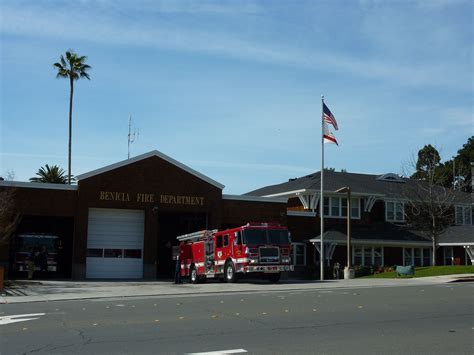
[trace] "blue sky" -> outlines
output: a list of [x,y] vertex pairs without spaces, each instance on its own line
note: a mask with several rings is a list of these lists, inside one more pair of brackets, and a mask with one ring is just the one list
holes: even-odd
[[320,170],[320,122],[322,93],[339,123],[339,131],[335,132],[340,146],[326,145],[325,166],[356,172],[378,173],[401,172],[413,155],[425,144],[437,145],[443,160],[450,159],[473,133],[473,1],[370,1],[111,1],[4,1],[0,3],[0,75],[1,79],[0,176],[13,172],[16,180],[27,181],[44,164],[57,164],[67,169],[68,81],[56,79],[52,64],[69,48],[89,58],[91,81],[81,80],[75,86],[73,121],[73,174],[77,175],[127,158],[128,117],[130,113],[140,132],[139,138],[131,147],[132,157],[156,149],[226,185],[225,193],[238,194]]

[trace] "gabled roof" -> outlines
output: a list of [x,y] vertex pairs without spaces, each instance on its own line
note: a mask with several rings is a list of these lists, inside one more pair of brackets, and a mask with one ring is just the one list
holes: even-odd
[[60,190],[70,190],[74,191],[77,190],[77,185],[58,184],[54,183],[27,182],[15,181],[0,181],[0,186],[10,187],[33,188],[39,189]]
[[156,150],[150,152],[125,160],[82,174],[75,177],[78,181],[86,179],[109,171],[129,165],[154,156],[158,157],[193,175],[206,182],[222,190],[225,186],[218,182],[179,162],[172,158]]
[[[354,195],[379,196],[386,198],[401,198],[409,194],[419,188],[420,181],[401,177],[394,174],[386,174],[382,175],[341,172],[326,170],[324,172],[324,188],[325,192],[334,192],[339,189],[346,186],[350,186],[351,190]],[[293,195],[298,192],[320,192],[320,171],[279,184],[267,186],[244,194],[246,195],[272,197]],[[456,202],[463,203],[470,203],[470,198],[468,193],[458,191],[454,191],[456,198]]]

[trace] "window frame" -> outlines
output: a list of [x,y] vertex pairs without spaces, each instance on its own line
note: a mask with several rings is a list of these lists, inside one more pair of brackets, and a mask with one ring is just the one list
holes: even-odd
[[[307,264],[306,257],[307,252],[306,243],[295,242],[293,243],[292,244],[292,264],[295,266],[306,266]],[[297,259],[297,255],[296,250],[297,250],[297,246],[302,246],[303,248],[303,255],[302,253],[303,259],[303,264],[298,264],[296,263]],[[297,254],[300,256],[301,256],[301,254]]]
[[[385,221],[390,222],[394,222],[403,223],[406,221],[405,216],[405,202],[403,201],[391,200],[385,200]],[[388,204],[393,204],[392,212],[393,214],[393,219],[388,217],[389,211]],[[397,212],[400,205],[401,205],[401,207],[402,219],[398,219],[397,216]]]
[[[419,259],[420,263],[420,267],[432,266],[433,262],[432,257],[432,252],[430,247],[402,247],[402,262],[404,266],[414,265],[417,266],[416,263],[416,258]],[[429,262],[427,266],[425,263],[425,253],[424,255],[425,250],[428,250],[429,258]],[[411,264],[407,265],[406,256],[405,251],[408,251],[409,256],[412,262]],[[415,250],[419,250],[419,256],[415,256]]]
[[[451,246],[445,246],[443,249],[443,265],[447,266],[451,266],[454,265],[454,248]],[[448,257],[450,259],[450,263],[448,264],[447,265],[446,261]],[[447,252],[448,250],[450,252],[448,253]],[[449,254],[450,254],[450,256],[448,255]]]
[[[352,265],[371,266],[371,265],[376,266],[384,266],[384,247],[382,246],[374,246],[360,245],[354,246],[353,244],[352,249]],[[356,256],[356,250],[360,250],[361,254],[356,257],[360,257],[361,261],[361,263],[360,264],[356,264],[355,260]],[[369,256],[366,257],[366,253],[369,248],[370,250],[370,264],[366,265],[365,261]],[[379,265],[375,265],[375,259],[377,258],[381,259],[381,264]],[[375,249],[377,249],[377,252],[380,252],[381,256],[375,256]]]
[[[472,211],[471,206],[463,205],[455,205],[455,225],[472,225]],[[460,223],[458,223],[458,218],[460,218]],[[460,209],[460,214],[459,212]]]
[[[343,209],[347,209],[347,196],[325,196],[324,198],[323,205],[324,217],[331,218],[346,219],[348,215],[343,215],[342,212]],[[351,219],[358,220],[356,219],[361,219],[361,210],[360,205],[361,205],[359,197],[351,197]],[[333,207],[336,208],[332,203],[333,199],[338,199],[338,205],[337,207],[338,211],[337,215],[333,214]],[[355,210],[357,211],[357,215],[354,217],[352,212]],[[345,200],[346,202],[343,207],[343,200]],[[328,202],[326,205],[326,198]],[[327,211],[325,210],[327,206]]]

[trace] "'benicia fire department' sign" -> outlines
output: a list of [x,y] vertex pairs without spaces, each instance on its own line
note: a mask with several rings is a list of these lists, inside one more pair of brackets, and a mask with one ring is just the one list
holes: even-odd
[[155,194],[145,193],[141,193],[131,194],[127,192],[101,191],[99,193],[99,200],[104,201],[110,201],[129,202],[133,201],[139,203],[154,203],[158,202],[164,204],[183,205],[204,206],[204,197],[194,196],[179,195],[175,195],[163,194],[159,195],[159,201],[156,200]]

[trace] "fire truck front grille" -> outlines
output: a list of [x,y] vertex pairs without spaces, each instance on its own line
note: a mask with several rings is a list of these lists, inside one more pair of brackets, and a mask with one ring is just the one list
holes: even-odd
[[260,248],[259,249],[260,259],[260,263],[279,263],[279,248],[277,247],[262,247]]

